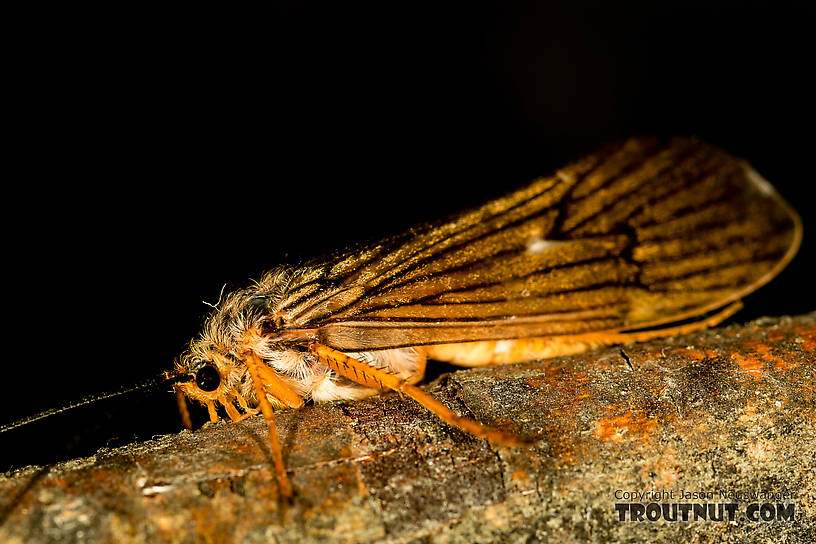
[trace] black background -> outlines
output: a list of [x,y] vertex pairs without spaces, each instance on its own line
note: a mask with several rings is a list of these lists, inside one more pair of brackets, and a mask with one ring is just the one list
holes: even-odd
[[[634,134],[694,134],[750,161],[802,213],[806,235],[800,254],[779,278],[750,297],[734,321],[814,310],[811,282],[815,248],[811,242],[814,114],[812,10],[803,4],[662,2],[651,5],[574,7],[572,2],[487,3],[460,7],[370,6],[294,2],[269,11],[40,13],[25,24],[5,78],[9,166],[6,188],[6,328],[1,421],[9,421],[76,398],[146,379],[167,368],[192,337],[222,289],[240,286],[275,264],[321,254],[361,240],[374,239],[462,209],[513,189],[604,142]],[[80,455],[181,428],[172,395],[164,393],[101,403],[0,436],[1,469]]]

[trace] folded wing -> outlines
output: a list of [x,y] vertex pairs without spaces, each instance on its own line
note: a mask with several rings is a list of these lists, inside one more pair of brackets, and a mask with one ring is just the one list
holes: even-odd
[[348,351],[495,339],[577,334],[645,327],[698,315],[743,297],[775,276],[795,254],[801,238],[801,221],[775,190],[745,163],[712,146],[690,139],[661,140],[637,138],[607,147],[517,191],[441,223],[419,227],[403,235],[302,270],[275,308],[286,327],[316,330],[321,343]]

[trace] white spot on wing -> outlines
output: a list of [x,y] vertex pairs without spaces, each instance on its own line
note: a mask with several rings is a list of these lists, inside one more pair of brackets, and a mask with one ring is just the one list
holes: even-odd
[[532,238],[528,242],[526,250],[527,254],[540,254],[552,247],[562,244],[564,242],[548,240],[537,236]]

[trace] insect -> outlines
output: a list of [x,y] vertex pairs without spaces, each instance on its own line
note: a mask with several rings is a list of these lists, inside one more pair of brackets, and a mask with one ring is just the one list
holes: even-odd
[[635,138],[604,148],[506,196],[437,224],[418,227],[404,234],[333,258],[270,271],[251,287],[229,294],[208,318],[201,333],[178,363],[177,372],[196,377],[176,386],[182,394],[207,406],[211,420],[218,421],[218,405],[235,421],[261,410],[269,424],[278,479],[284,496],[290,494],[274,426],[274,407],[301,408],[305,401],[358,399],[389,389],[405,393],[449,423],[496,442],[519,445],[519,439],[458,416],[413,385],[422,378],[427,357],[473,367],[579,352],[597,345],[654,338],[718,323],[740,308],[740,299],[775,276],[797,252],[802,230],[799,217],[749,165],[712,146],[685,137],[667,140]]
[[524,440],[459,416],[414,385],[423,377],[427,358],[468,366],[510,363],[579,352],[596,346],[666,336],[717,324],[741,308],[740,299],[774,277],[796,254],[802,235],[801,221],[795,211],[746,163],[709,144],[686,138],[634,138],[605,147],[509,194],[447,220],[423,226],[366,247],[324,259],[272,270],[247,288],[228,294],[218,303],[167,379],[174,380],[177,394],[206,405],[211,421],[218,421],[220,409],[235,422],[261,411],[268,423],[277,479],[283,497],[292,497],[276,435],[274,409],[302,407],[307,402],[359,399],[387,390],[403,392],[454,426],[501,444],[520,445]]

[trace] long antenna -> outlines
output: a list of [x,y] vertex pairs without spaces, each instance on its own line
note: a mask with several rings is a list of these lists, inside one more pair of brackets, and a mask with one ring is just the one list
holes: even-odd
[[6,424],[0,425],[0,433],[6,432],[25,425],[63,412],[95,402],[141,390],[156,388],[165,385],[170,385],[182,382],[191,381],[195,378],[192,374],[184,373],[172,373],[164,372],[158,376],[132,386],[123,387],[119,389],[89,396],[60,407],[52,408],[39,413]]

